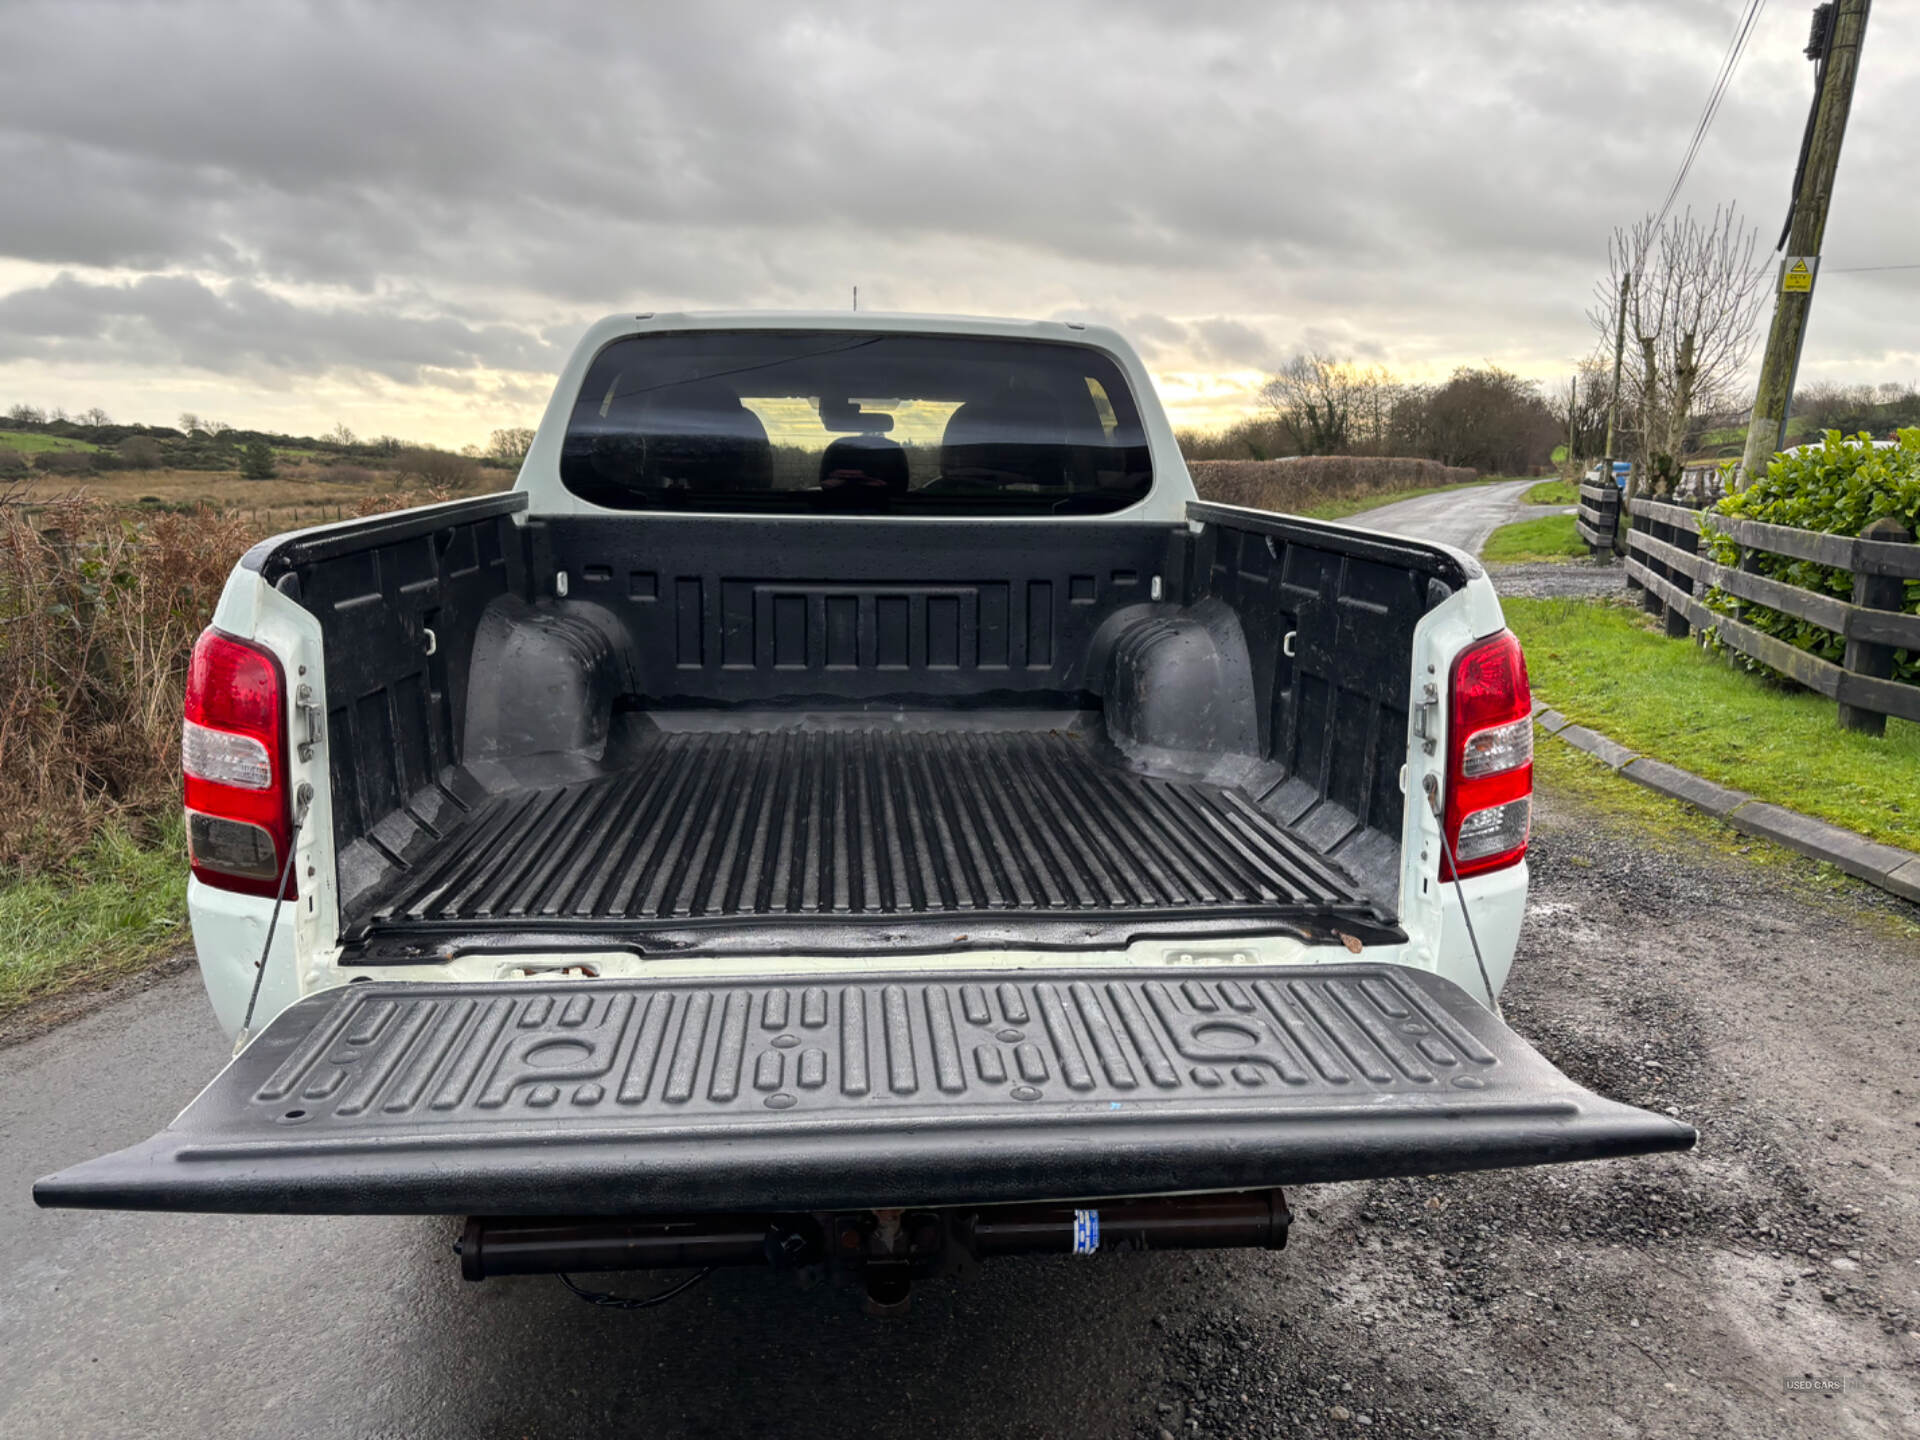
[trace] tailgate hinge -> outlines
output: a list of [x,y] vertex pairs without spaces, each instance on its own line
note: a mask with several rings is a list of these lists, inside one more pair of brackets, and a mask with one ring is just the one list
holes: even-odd
[[312,685],[302,682],[297,687],[295,693],[295,707],[297,716],[305,722],[304,738],[297,743],[298,758],[303,762],[311,761],[314,748],[324,740],[324,718],[322,708],[315,700]]

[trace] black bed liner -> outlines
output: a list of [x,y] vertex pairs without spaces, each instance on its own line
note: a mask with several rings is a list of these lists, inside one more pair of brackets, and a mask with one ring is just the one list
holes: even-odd
[[1183,919],[1281,914],[1372,917],[1373,907],[1346,876],[1239,789],[1142,775],[1098,754],[1086,735],[1056,732],[860,729],[818,732],[788,731],[656,734],[617,773],[567,785],[522,788],[488,799],[447,833],[373,910],[371,925],[385,931],[411,927],[605,925],[619,922],[963,918],[1013,912],[1120,919],[1177,911]]
[[1584,1091],[1452,983],[1406,967],[1353,965],[1153,971],[1083,968],[819,978],[350,985],[307,997],[284,1012],[165,1130],[144,1143],[39,1181],[40,1205],[228,1212],[552,1214],[834,1210],[1226,1190],[1600,1158],[1690,1146],[1691,1127]]

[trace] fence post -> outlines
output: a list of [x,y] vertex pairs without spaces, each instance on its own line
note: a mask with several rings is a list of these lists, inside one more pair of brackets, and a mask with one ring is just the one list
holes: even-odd
[[[1735,549],[1737,560],[1736,568],[1746,574],[1761,574],[1762,552],[1752,547],[1736,544]],[[1744,621],[1751,603],[1731,596],[1733,617]]]
[[[1640,528],[1640,517],[1632,512],[1629,507],[1624,516],[1628,533],[1626,559],[1631,560],[1635,558],[1631,542],[1632,534]],[[1644,588],[1636,578],[1629,572],[1626,578],[1626,586],[1629,592],[1641,592],[1644,596]]]
[[[1854,570],[1852,602],[1855,606],[1899,612],[1904,606],[1904,581],[1898,577],[1872,574]],[[1880,679],[1891,679],[1894,647],[1850,638],[1846,639],[1843,664],[1847,672]],[[1841,702],[1838,721],[1843,728],[1875,736],[1885,736],[1885,715]],[[1881,517],[1860,531],[1860,539],[1909,544],[1915,537],[1893,517]]]
[[[1666,634],[1671,638],[1687,638],[1691,631],[1690,619],[1685,611],[1669,606],[1666,611]],[[1670,533],[1669,543],[1690,554],[1698,554],[1698,535],[1679,526],[1671,524],[1667,527]],[[1669,582],[1690,596],[1696,595],[1696,587],[1692,576],[1669,567]]]
[[[1634,512],[1631,517],[1631,527],[1652,539],[1660,539],[1657,522],[1653,516]],[[1652,587],[1643,587],[1641,594],[1643,608],[1647,613],[1658,614],[1663,610],[1663,603]],[[1642,551],[1642,562],[1654,576],[1665,579],[1666,574],[1664,566],[1653,553]]]

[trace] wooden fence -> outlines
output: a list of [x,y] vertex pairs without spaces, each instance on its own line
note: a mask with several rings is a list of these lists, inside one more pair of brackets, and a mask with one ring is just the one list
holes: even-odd
[[[1897,521],[1877,520],[1857,538],[1789,528],[1716,515],[1711,524],[1738,546],[1739,564],[1723,567],[1700,552],[1700,512],[1668,503],[1634,499],[1626,565],[1629,586],[1640,590],[1647,610],[1665,614],[1667,633],[1678,638],[1711,627],[1723,644],[1839,702],[1840,723],[1846,728],[1883,735],[1887,715],[1920,722],[1920,686],[1891,680],[1894,650],[1920,653],[1920,615],[1904,612],[1904,580],[1920,578],[1920,547]],[[1765,606],[1830,631],[1845,640],[1843,663],[1835,664],[1748,625],[1739,617],[1745,604]],[[1782,556],[1853,572],[1852,603],[1757,573],[1761,555]],[[1736,599],[1732,616],[1708,608],[1704,598],[1714,588]]]
[[1622,492],[1618,485],[1609,480],[1598,482],[1583,480],[1579,487],[1579,508],[1576,517],[1576,529],[1595,557],[1613,555],[1618,531]]

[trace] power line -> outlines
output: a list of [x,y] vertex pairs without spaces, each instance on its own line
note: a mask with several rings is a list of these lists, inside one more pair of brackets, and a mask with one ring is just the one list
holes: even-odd
[[1849,273],[1861,273],[1920,269],[1920,262],[1909,263],[1853,267],[1822,267],[1822,274],[1827,275]]
[[1722,103],[1761,13],[1767,0],[1749,0],[1749,4],[1730,42],[1679,168],[1667,192],[1653,228],[1658,231],[1679,195]]

